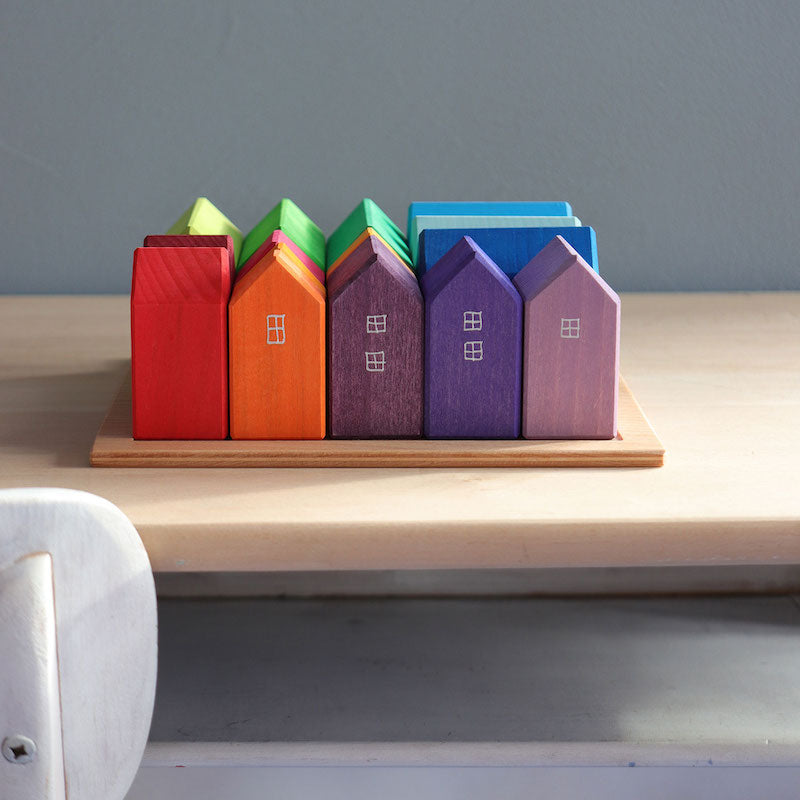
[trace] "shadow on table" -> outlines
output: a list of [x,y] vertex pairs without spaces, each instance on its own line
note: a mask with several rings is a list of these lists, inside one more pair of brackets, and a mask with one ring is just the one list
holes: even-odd
[[48,465],[63,467],[89,467],[89,453],[96,434],[117,391],[129,368],[129,360],[115,360],[107,363],[104,368],[97,371],[47,374],[33,376],[0,378],[0,401],[3,411],[0,421],[0,445],[6,453],[53,456]]

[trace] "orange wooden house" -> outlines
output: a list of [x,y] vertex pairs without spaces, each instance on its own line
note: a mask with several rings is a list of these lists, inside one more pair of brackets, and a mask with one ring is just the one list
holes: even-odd
[[286,244],[278,243],[251,269],[235,283],[228,309],[229,327],[229,354],[230,434],[232,439],[323,439],[326,432],[325,288],[312,277]]

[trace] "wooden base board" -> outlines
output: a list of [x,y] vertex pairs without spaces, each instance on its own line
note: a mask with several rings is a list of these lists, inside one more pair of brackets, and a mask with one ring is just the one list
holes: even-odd
[[131,435],[131,389],[129,376],[121,387],[95,439],[90,458],[92,466],[103,467],[439,467],[658,467],[663,465],[664,449],[624,380],[620,379],[618,437],[612,440],[571,440],[549,441],[509,440],[390,440],[216,441],[168,441],[134,440]]

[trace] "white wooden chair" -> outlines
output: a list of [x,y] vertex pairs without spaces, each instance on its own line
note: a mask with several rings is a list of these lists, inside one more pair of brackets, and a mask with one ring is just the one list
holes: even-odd
[[137,771],[147,739],[154,702],[157,660],[157,624],[154,582],[148,558],[135,528],[119,509],[107,501],[88,493],[59,489],[16,489],[0,491],[0,744],[0,798],[13,800],[123,800]]

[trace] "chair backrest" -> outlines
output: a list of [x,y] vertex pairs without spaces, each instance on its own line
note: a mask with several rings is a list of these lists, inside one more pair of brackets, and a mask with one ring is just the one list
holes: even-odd
[[136,774],[146,742],[153,710],[157,662],[157,621],[154,582],[147,554],[133,525],[117,507],[94,495],[65,489],[17,489],[0,491],[0,694],[0,796],[21,800],[123,800]]

